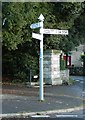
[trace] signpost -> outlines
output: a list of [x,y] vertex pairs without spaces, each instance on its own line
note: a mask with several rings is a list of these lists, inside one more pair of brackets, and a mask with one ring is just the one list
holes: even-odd
[[42,40],[42,35],[40,34],[32,33],[32,38],[39,39],[37,40]]
[[64,30],[52,29],[42,29],[41,28],[40,33],[47,34],[57,34],[60,35],[58,34],[63,35],[68,35],[68,30]]
[[40,23],[35,23],[30,25],[30,28],[33,29],[40,28],[42,26],[42,22],[38,22]]
[[43,26],[44,16],[41,14],[38,19],[41,21],[38,23],[31,24],[30,27],[32,29],[40,28],[40,34],[32,33],[32,37],[36,39],[40,40],[40,100],[43,101],[44,100],[43,89],[43,34],[57,34],[64,35],[68,35],[68,30],[64,30],[52,29],[44,29]]
[[[43,101],[44,100],[43,89],[43,33],[41,33],[42,38],[40,42],[40,100]],[[41,28],[39,29],[43,29],[43,26],[44,16],[41,14],[38,19],[41,21]]]

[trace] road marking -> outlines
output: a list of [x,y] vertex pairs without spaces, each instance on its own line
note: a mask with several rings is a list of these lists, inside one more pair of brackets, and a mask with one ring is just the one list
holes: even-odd
[[58,101],[54,101],[57,103],[62,104],[64,102]]
[[84,94],[85,94],[85,91],[81,92]]
[[79,82],[82,84],[83,84],[83,81]]
[[79,80],[75,80],[78,82],[79,82]]
[[78,115],[56,115],[56,117],[78,117]]
[[17,102],[20,102],[20,100],[17,100]]
[[47,115],[34,115],[30,117],[35,118],[41,118],[46,117],[46,118],[51,116]]
[[82,92],[82,96],[85,97],[85,92]]
[[82,110],[83,112],[83,107],[76,107],[74,108],[65,109],[55,110],[51,110],[38,112],[34,112],[26,113],[28,112],[22,113],[14,113],[4,114],[0,114],[0,117],[7,117],[5,118],[14,117],[21,117],[22,116],[23,117],[31,115],[29,116],[35,116],[37,113],[42,114],[52,114],[57,113],[55,114],[59,113],[57,114],[62,113],[63,113],[67,112],[65,113],[69,112],[67,113],[79,110]]

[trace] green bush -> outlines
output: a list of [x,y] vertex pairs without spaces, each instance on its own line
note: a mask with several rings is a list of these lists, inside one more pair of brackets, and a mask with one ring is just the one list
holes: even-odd
[[66,69],[65,64],[65,60],[61,58],[60,59],[60,70],[65,70]]
[[69,79],[69,84],[75,84],[76,82],[77,81],[73,80],[70,76]]
[[21,82],[21,81],[24,82],[29,81],[30,79],[30,70],[32,71],[32,75],[35,75],[39,73],[38,59],[36,55],[35,56],[25,52],[22,52],[18,50],[14,51],[9,51],[8,53],[4,54],[3,55],[3,61],[2,66],[3,64],[3,69],[2,74],[3,72],[3,77],[6,76],[4,77],[10,78],[10,82],[15,81],[13,82],[17,82],[17,80]]
[[26,77],[26,73],[22,71],[20,71],[14,75],[16,79],[18,79],[22,81],[25,81]]
[[85,54],[80,56],[82,57],[81,58],[84,63],[85,61]]

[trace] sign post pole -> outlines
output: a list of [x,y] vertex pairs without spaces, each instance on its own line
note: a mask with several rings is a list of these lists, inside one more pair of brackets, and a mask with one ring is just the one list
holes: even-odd
[[64,30],[52,29],[43,29],[43,26],[44,16],[41,14],[38,19],[41,21],[37,23],[35,23],[30,25],[30,28],[33,29],[40,28],[40,34],[32,33],[32,38],[34,38],[40,40],[40,56],[39,60],[40,64],[40,100],[43,101],[44,100],[43,89],[43,34],[55,34],[64,35],[68,35],[68,30]]
[[[41,37],[42,35],[40,42],[40,100],[43,101],[44,100],[43,89],[43,33],[41,33]],[[43,29],[43,24],[44,18],[42,14],[41,14],[38,19],[41,21],[41,28],[39,29]]]

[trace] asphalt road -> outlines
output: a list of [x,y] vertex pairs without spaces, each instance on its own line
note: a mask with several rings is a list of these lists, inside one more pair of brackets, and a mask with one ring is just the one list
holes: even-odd
[[[30,87],[32,88],[23,87],[11,86],[7,85],[3,86],[3,91],[2,91],[4,94],[0,96],[1,99],[2,97],[2,113],[5,114],[17,113],[32,112],[38,112],[43,111],[56,110],[56,112],[51,114],[46,114],[44,115],[48,115],[53,118],[55,117],[59,117],[59,115],[78,115],[78,117],[82,117],[83,113],[83,110],[77,110],[69,112],[63,112],[57,113],[57,110],[63,109],[67,109],[81,106],[81,104],[83,108],[83,98],[82,94],[83,90],[83,82],[80,82],[85,80],[80,77],[77,77],[77,76],[73,78],[73,76],[71,77],[77,81],[74,85],[62,86],[45,86],[44,89],[44,98],[45,98],[44,102],[40,102],[39,99],[39,87]],[[79,81],[78,80],[79,78]]]
[[[81,84],[81,85],[85,85],[85,76],[72,76],[70,77],[76,81],[76,82]],[[85,86],[83,86],[83,87],[84,87]]]

